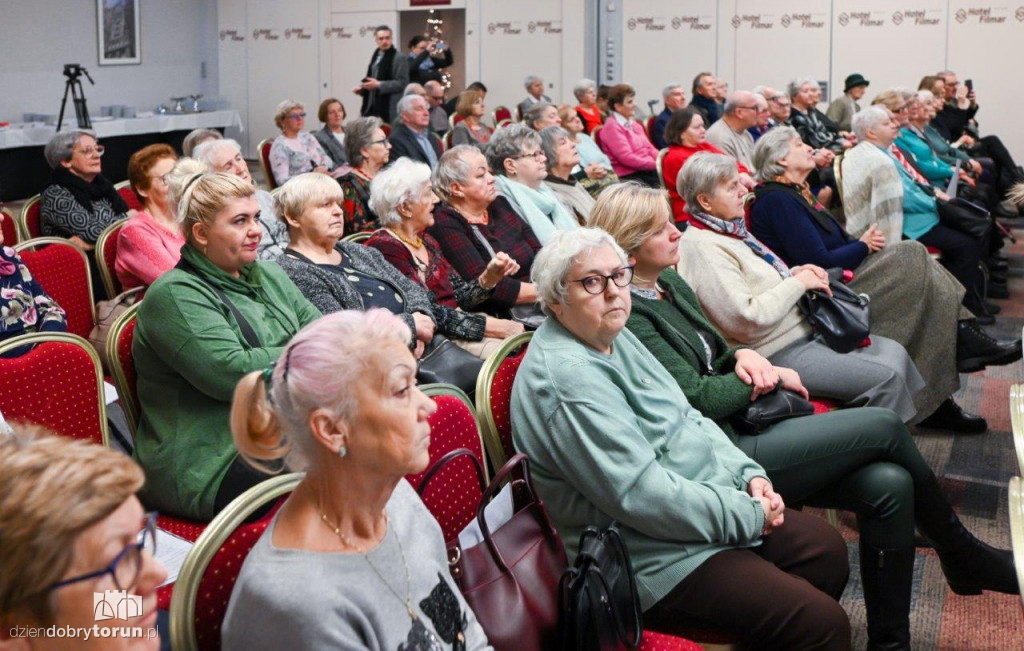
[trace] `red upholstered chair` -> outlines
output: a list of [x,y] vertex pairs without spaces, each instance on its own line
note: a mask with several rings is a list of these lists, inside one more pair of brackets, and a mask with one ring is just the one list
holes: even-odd
[[[291,492],[303,477],[301,472],[273,477],[251,488],[233,501],[212,521],[198,539],[182,565],[170,605],[170,630],[173,649],[219,649],[221,645],[221,627],[232,590],[246,556],[261,536],[284,500],[284,496]],[[277,500],[271,510],[257,521],[246,524],[245,519],[262,507]],[[311,595],[312,603],[315,608],[315,596]]]
[[258,146],[259,162],[266,182],[269,189],[272,190],[278,187],[278,184],[274,177],[271,169],[269,156],[274,138],[268,138],[261,141]]
[[12,247],[19,243],[20,239],[20,231],[17,220],[11,212],[5,208],[0,210],[0,233],[3,239],[3,245]]
[[140,210],[142,209],[142,204],[140,199],[133,189],[131,188],[130,181],[126,180],[115,184],[115,188],[128,205],[129,209]]
[[454,146],[453,139],[453,131],[449,129],[444,135],[442,139],[443,151],[447,151],[449,149]]
[[28,200],[23,206],[19,218],[19,228],[21,232],[21,239],[24,240],[41,237],[41,195],[35,195]]
[[454,129],[455,125],[457,125],[465,119],[463,117],[453,112],[449,119],[449,130]]
[[[444,384],[423,385],[422,390],[437,402],[437,411],[430,417],[431,437],[429,449],[430,460],[428,468],[444,455],[456,449],[465,448],[474,453],[484,469],[484,478],[486,482],[486,466],[482,439],[471,402],[466,394],[456,387]],[[464,457],[452,461],[441,471],[442,475],[433,477],[423,496],[424,503],[440,524],[446,541],[455,539],[465,526],[475,517],[482,493],[479,480],[471,460]],[[405,477],[417,490],[425,473]]]
[[138,302],[121,314],[111,327],[107,336],[107,365],[117,390],[123,412],[133,437],[137,429],[141,411],[136,388],[137,376],[132,355],[132,346],[137,319]]
[[115,271],[115,266],[117,251],[118,234],[128,219],[124,219],[110,225],[98,236],[96,243],[96,259],[100,274],[107,296],[112,298],[124,291]]
[[713,648],[716,645],[703,644],[698,644],[687,639],[649,631],[644,631],[642,640],[638,649],[641,651],[702,651]]
[[495,130],[497,130],[506,126],[513,123],[513,122],[510,118],[506,118],[496,123]]
[[498,105],[492,112],[492,117],[493,121],[496,126],[500,123],[506,120],[512,121],[513,115],[510,109],[502,105]]
[[383,123],[381,126],[382,131],[384,132],[386,137],[390,137],[392,130],[391,124]]
[[655,122],[657,118],[657,114],[649,116],[644,123],[645,132],[652,144],[656,144],[654,140],[653,130]]
[[103,375],[99,356],[89,342],[73,334],[52,332],[42,332],[19,336],[0,342],[0,354],[21,346],[31,344],[36,346],[23,355],[11,359],[0,358],[0,410],[6,420],[31,422],[42,426],[62,436],[93,441],[98,444],[107,444],[108,436]]
[[477,418],[480,423],[489,458],[495,468],[500,468],[515,452],[512,440],[510,413],[510,404],[513,381],[527,349],[528,343],[532,337],[533,332],[525,332],[506,340],[492,353],[484,363],[479,374],[475,393]]
[[592,130],[590,134],[592,138],[597,145],[601,151],[606,153],[603,147],[601,139],[601,132],[603,129],[603,125],[599,125]]
[[444,140],[441,137],[434,133],[429,134],[437,143],[442,153],[446,150],[447,147]]
[[663,162],[668,152],[668,148],[664,148],[659,151],[656,160],[656,169],[660,185],[663,189],[667,189],[663,173]]
[[89,266],[85,254],[68,240],[61,238],[37,238],[22,243],[14,247],[34,277],[67,313],[68,331],[86,339],[96,322],[95,308]]

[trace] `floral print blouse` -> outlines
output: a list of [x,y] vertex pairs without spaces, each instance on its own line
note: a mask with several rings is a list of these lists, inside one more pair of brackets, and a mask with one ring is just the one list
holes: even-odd
[[13,248],[0,246],[0,340],[38,331],[67,331],[67,326],[65,312],[57,303],[32,276],[29,270]]

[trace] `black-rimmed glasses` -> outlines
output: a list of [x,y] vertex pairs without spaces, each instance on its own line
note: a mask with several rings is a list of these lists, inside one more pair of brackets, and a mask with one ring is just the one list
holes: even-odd
[[602,275],[593,275],[585,277],[581,279],[568,281],[580,283],[586,292],[593,295],[598,295],[606,291],[609,280],[614,283],[617,287],[624,288],[629,285],[633,276],[633,271],[634,267],[631,265],[618,269],[611,274],[606,276]]
[[100,577],[107,574],[111,575],[118,590],[127,590],[133,587],[139,575],[143,561],[143,550],[149,551],[154,556],[156,551],[156,528],[157,512],[152,512],[145,515],[145,523],[138,535],[137,541],[126,546],[113,560],[107,567],[101,570],[78,576],[55,583],[48,587],[47,592],[70,584]]
[[370,141],[369,144],[371,146],[377,144],[388,145],[389,143],[389,138],[386,137],[378,140]]

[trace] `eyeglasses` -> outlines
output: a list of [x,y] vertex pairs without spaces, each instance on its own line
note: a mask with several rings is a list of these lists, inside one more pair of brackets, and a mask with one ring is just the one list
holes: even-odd
[[156,549],[156,528],[157,512],[151,512],[145,515],[145,523],[138,535],[137,541],[126,546],[113,560],[107,567],[101,570],[75,577],[52,584],[46,591],[50,591],[71,584],[103,576],[107,574],[111,575],[118,590],[127,590],[135,585],[140,572],[143,560],[143,550],[149,551],[150,555],[155,555]]
[[89,157],[95,154],[102,157],[105,151],[105,147],[101,145],[95,145],[97,146],[84,149],[78,149],[77,151],[83,155]]
[[381,144],[387,146],[389,143],[389,138],[386,137],[381,139],[372,141],[368,144],[371,146],[377,144]]
[[585,291],[592,295],[598,295],[602,293],[607,289],[608,281],[611,280],[617,287],[624,288],[629,285],[633,276],[633,271],[634,267],[630,265],[621,268],[606,276],[602,275],[592,275],[581,279],[569,281],[580,283]]
[[909,104],[905,104],[900,107],[894,110],[893,112],[896,113],[903,113],[908,111],[910,107],[910,105]]
[[542,149],[531,153],[524,153],[513,157],[513,159],[532,158],[538,161],[546,157]]
[[305,113],[307,112],[301,112],[299,113],[291,113],[286,116],[289,119],[298,119],[305,118],[307,114]]

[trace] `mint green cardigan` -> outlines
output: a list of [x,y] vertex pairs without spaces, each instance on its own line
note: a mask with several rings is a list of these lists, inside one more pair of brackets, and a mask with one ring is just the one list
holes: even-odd
[[190,245],[182,247],[182,258],[222,289],[254,329],[263,347],[250,348],[229,309],[204,280],[177,268],[165,273],[151,286],[140,306],[132,350],[138,378],[137,387],[142,413],[133,454],[147,474],[141,497],[148,507],[175,515],[203,521],[213,519],[215,497],[224,474],[237,456],[229,425],[229,413],[234,387],[246,373],[264,368],[277,359],[291,336],[321,315],[276,264],[257,261],[243,268],[239,279],[225,273]]
[[551,317],[536,331],[513,385],[511,412],[514,447],[530,457],[533,480],[572,557],[576,555],[579,537],[588,525],[607,526],[613,518],[620,523],[636,576],[641,605],[646,611],[663,598],[694,569],[718,551],[759,545],[764,521],[762,505],[745,492],[750,479],[767,476],[760,466],[740,451],[716,424],[691,407],[675,380],[629,331],[623,330],[614,341],[611,355],[601,354],[581,342]]

